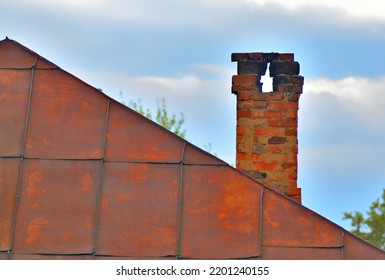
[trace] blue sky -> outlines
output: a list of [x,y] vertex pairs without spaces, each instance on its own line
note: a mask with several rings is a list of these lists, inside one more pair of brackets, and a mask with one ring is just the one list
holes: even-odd
[[0,38],[7,36],[23,44],[119,101],[140,100],[145,107],[156,108],[156,98],[165,98],[170,112],[184,112],[186,119],[187,140],[201,147],[212,145],[212,151],[232,165],[235,161],[235,98],[230,91],[231,77],[236,71],[236,65],[230,61],[231,52],[293,52],[301,67],[301,73],[305,78],[304,92],[300,100],[299,123],[299,185],[302,189],[304,205],[348,229],[350,223],[341,219],[343,211],[365,211],[373,200],[380,196],[385,184],[385,80],[385,4],[380,1],[278,0],[143,0],[139,1],[123,0],[36,0],[0,0]]

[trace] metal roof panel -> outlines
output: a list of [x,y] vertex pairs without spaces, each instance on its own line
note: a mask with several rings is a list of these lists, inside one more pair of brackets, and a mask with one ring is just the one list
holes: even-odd
[[100,168],[100,162],[96,161],[52,160],[24,160],[22,170],[22,176],[20,198],[17,213],[13,247],[13,251],[17,253],[65,253],[69,254],[92,253],[93,249],[93,236],[95,224]]
[[99,224],[96,251],[98,255],[113,255],[142,257],[147,256],[159,256],[174,255],[177,241],[179,186],[179,179],[180,167],[176,164],[117,163],[106,162],[104,168]]
[[83,159],[102,159],[104,140],[105,124],[108,102],[108,98],[101,94],[93,88],[78,80],[73,79],[65,72],[61,70],[37,70],[34,78],[29,121],[26,139],[26,147],[25,156],[34,158]]
[[240,258],[260,255],[259,241],[260,233],[260,200],[262,188],[259,184],[228,166],[196,166],[192,165],[184,167],[183,183],[184,187],[183,194],[181,229],[181,241],[180,256],[191,258]]

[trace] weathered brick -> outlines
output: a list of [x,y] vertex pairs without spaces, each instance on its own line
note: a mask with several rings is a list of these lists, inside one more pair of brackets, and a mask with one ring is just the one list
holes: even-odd
[[280,55],[278,54],[280,53],[272,52],[270,53],[264,53],[263,55],[263,59],[270,62],[274,60],[279,60]]
[[268,109],[275,109],[286,110],[284,109],[291,110],[298,110],[298,103],[294,102],[286,102],[272,101],[268,103],[267,106]]
[[277,136],[281,135],[281,132],[279,128],[273,127],[275,128],[267,127],[257,127],[259,128],[255,128],[254,131],[256,135],[269,136]]
[[298,110],[296,109],[292,110],[283,110],[281,111],[284,118],[290,118],[297,119],[298,115]]
[[253,164],[253,168],[258,171],[272,170],[277,170],[279,169],[279,165],[278,163],[274,163],[258,162],[254,162]]
[[292,53],[281,53],[280,52],[279,57],[278,59],[282,61],[288,60],[289,61],[294,61],[294,54]]
[[294,93],[289,93],[286,97],[289,102],[298,102],[300,97],[300,94],[302,93],[298,92],[298,93],[296,92]]
[[265,93],[261,92],[257,94],[253,94],[253,100],[264,101],[277,101],[282,100],[284,99],[284,95],[282,93],[278,92],[271,92]]
[[298,132],[297,130],[299,129],[295,128],[289,128],[285,129],[285,133],[284,131],[285,136],[293,136],[297,137]]
[[253,159],[252,155],[250,155],[243,153],[239,153],[238,158],[239,160],[248,161],[252,161]]
[[238,92],[236,93],[237,97],[237,102],[238,100],[237,106],[239,103],[239,101],[243,101],[252,100],[252,93],[250,92]]
[[[273,91],[276,92],[296,93],[302,93],[303,90],[302,85],[284,84],[273,84]],[[298,101],[298,97],[297,100],[292,100],[294,101]]]
[[268,121],[268,125],[272,127],[296,127],[297,125],[297,120],[295,119],[269,119]]
[[253,115],[251,115],[255,118],[281,118],[282,116],[282,111],[276,110],[253,110]]
[[245,128],[241,127],[237,127],[236,130],[237,135],[241,135],[245,134],[245,130],[246,132]]
[[252,60],[262,60],[263,58],[263,53],[261,52],[253,52],[251,53],[232,53],[231,56],[231,61],[233,62],[237,61]]
[[238,85],[232,85],[231,89],[232,91],[232,93],[247,93],[252,92],[259,91],[258,87],[257,87],[253,85],[242,85],[236,84]]
[[275,60],[270,62],[270,66],[269,69],[270,73],[270,77],[274,77],[277,75],[283,75],[281,74],[290,75],[298,75],[300,71],[299,63],[294,61],[283,61]]
[[260,75],[233,75],[232,79],[232,83],[235,84],[256,85],[260,83],[261,77]]
[[238,64],[238,75],[250,75],[248,74],[264,75],[266,72],[267,67],[267,63],[266,61],[248,60],[246,61],[239,61]]
[[277,75],[274,77],[273,78],[273,84],[275,85],[282,84],[286,84],[303,85],[304,83],[304,78],[303,76],[295,75],[286,75],[280,74],[282,75]]
[[297,180],[297,176],[298,178],[297,173],[298,172],[291,172],[287,173],[287,177],[290,179],[293,179]]
[[265,148],[267,148],[263,145],[257,144],[253,146],[253,153],[260,155],[264,153],[265,153]]
[[267,106],[267,102],[261,101],[254,101],[249,99],[247,100],[242,100],[237,102],[237,106],[238,108],[251,109],[265,109]]
[[268,144],[272,144],[276,145],[285,144],[287,139],[285,138],[287,137],[278,136],[274,136],[272,137],[268,140]]
[[284,163],[283,166],[284,169],[291,169],[295,168],[296,170],[297,166],[297,163],[291,162],[293,163]]
[[296,154],[292,154],[290,155],[286,155],[285,158],[285,162],[288,163],[297,163],[298,161],[297,156]]
[[281,146],[279,145],[270,145],[268,148],[268,152],[275,153],[281,153],[282,151]]
[[296,196],[301,195],[301,188],[294,187],[290,187],[285,189],[287,190],[285,191],[287,195],[292,196]]
[[267,175],[266,172],[262,172],[254,170],[247,170],[246,173],[250,176],[256,179],[266,179]]
[[290,187],[297,188],[297,180],[291,179],[287,181],[287,187]]
[[247,110],[243,109],[245,110],[237,110],[237,117],[240,118],[251,118],[252,114],[252,111],[251,110]]

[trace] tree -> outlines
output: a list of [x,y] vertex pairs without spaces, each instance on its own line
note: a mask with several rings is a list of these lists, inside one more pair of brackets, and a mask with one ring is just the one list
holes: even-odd
[[354,234],[383,249],[385,249],[385,190],[384,188],[381,198],[376,199],[371,205],[368,211],[366,212],[367,216],[365,218],[362,213],[357,211],[351,212],[343,212],[344,216],[343,219],[351,220],[351,226],[354,228],[350,231]]
[[[160,125],[176,134],[177,135],[183,138],[187,137],[186,136],[186,130],[181,128],[185,121],[185,117],[183,113],[180,113],[179,118],[174,114],[170,115],[168,112],[166,102],[164,98],[159,101],[157,98],[157,107],[155,117],[155,119],[149,109],[144,109],[139,98],[138,101],[130,100],[127,106],[134,110],[151,120],[153,120]],[[126,105],[124,101],[122,103]],[[120,95],[123,97],[121,92]]]

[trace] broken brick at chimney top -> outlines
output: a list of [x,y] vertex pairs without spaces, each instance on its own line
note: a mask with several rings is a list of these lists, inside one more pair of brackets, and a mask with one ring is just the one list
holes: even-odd
[[[297,165],[298,142],[297,138],[298,120],[298,104],[304,81],[303,77],[299,75],[300,69],[299,63],[294,60],[294,54],[288,53],[266,53],[257,52],[253,53],[233,53],[231,59],[237,63],[237,74],[232,77],[232,91],[237,97],[237,155],[236,164],[238,168],[257,180],[301,203],[301,189],[297,187]],[[261,76],[265,75],[268,66],[273,82],[273,92],[262,92]]]

